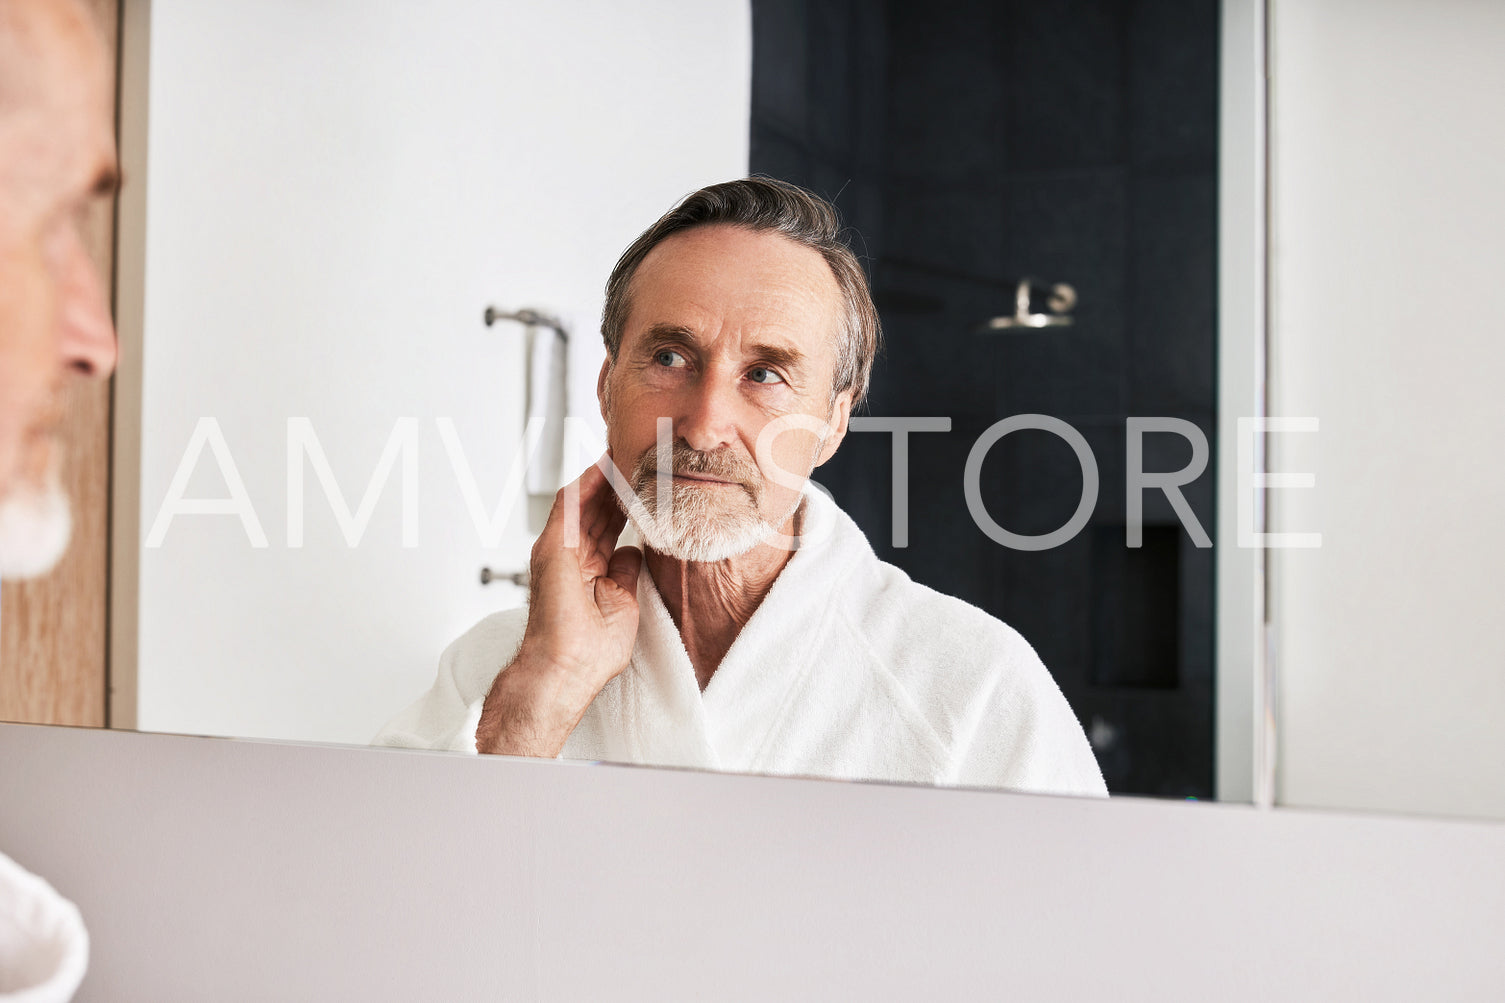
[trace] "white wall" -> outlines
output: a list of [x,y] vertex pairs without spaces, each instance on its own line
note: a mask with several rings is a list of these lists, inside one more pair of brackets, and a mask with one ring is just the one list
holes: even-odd
[[[751,21],[746,0],[540,3],[449,0],[445,4],[151,0],[147,97],[146,186],[140,535],[149,533],[200,417],[215,417],[270,545],[256,550],[235,515],[179,515],[158,548],[141,550],[137,695],[116,716],[150,730],[364,743],[388,716],[429,686],[439,650],[482,615],[522,600],[510,585],[480,586],[479,568],[524,569],[531,537],[520,504],[499,548],[483,549],[434,421],[453,418],[488,511],[496,504],[523,431],[522,328],[481,325],[484,306],[545,308],[577,321],[571,411],[594,418],[601,290],[613,262],[634,236],[689,190],[747,173]],[[287,418],[310,418],[349,507],[357,507],[398,418],[418,419],[419,546],[403,548],[400,466],[382,491],[360,546],[349,548],[311,468],[306,467],[306,545],[287,547]],[[227,498],[226,482],[207,451],[190,481],[188,497]]]
[[1280,711],[1280,799],[1286,803],[1505,817],[1505,635],[1499,628],[1505,548],[1505,467],[1499,444],[1505,421],[1505,304],[1498,292],[1505,263],[1505,5],[1477,0],[1282,0],[1274,8],[1271,142],[1274,262],[1271,414],[1318,416],[1320,433],[1274,440],[1272,470],[1316,471],[1316,489],[1275,491],[1271,511],[1279,529],[1322,532],[1321,549],[1275,553],[1273,602]]

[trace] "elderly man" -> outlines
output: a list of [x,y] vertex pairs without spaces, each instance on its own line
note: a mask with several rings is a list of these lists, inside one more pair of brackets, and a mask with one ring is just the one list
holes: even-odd
[[[1073,794],[1105,794],[1101,773],[1071,709],[1031,647],[1010,628],[974,607],[921,586],[877,558],[855,524],[807,480],[840,447],[851,410],[865,396],[879,326],[862,268],[840,238],[835,210],[799,188],[768,179],[747,179],[697,191],[655,224],[624,253],[608,282],[602,330],[608,353],[597,386],[608,433],[609,455],[559,495],[532,555],[530,605],[488,617],[445,651],[432,690],[377,736],[380,744],[772,773],[983,786]],[[630,521],[644,547],[617,546]]]
[[[0,0],[0,578],[33,575],[47,570],[63,552],[70,532],[69,508],[57,478],[62,458],[56,436],[64,392],[73,378],[107,378],[115,361],[115,338],[104,288],[85,250],[79,228],[84,210],[92,199],[112,193],[115,183],[113,108],[104,45],[88,15],[72,0]],[[42,881],[0,854],[0,996],[15,992],[29,999],[67,999],[81,981],[87,961],[87,937],[76,909]]]
[[86,252],[79,229],[83,210],[91,199],[112,193],[115,183],[114,130],[107,62],[96,28],[76,3],[33,0],[0,0],[0,576],[38,575],[54,564],[66,545],[70,526],[68,504],[57,482],[61,456],[56,436],[64,392],[71,376],[104,378],[112,371],[115,355],[114,332],[104,288]]

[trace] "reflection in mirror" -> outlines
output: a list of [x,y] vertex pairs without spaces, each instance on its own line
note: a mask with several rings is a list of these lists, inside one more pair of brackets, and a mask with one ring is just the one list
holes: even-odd
[[[147,48],[125,55],[150,64],[143,142],[147,211],[142,230],[140,539],[137,644],[115,654],[113,722],[149,730],[362,743],[433,682],[438,653],[487,614],[524,604],[523,575],[552,490],[598,455],[604,432],[595,400],[603,281],[631,240],[687,191],[752,172],[786,178],[836,202],[869,275],[888,340],[859,420],[817,478],[887,562],[1015,627],[1040,653],[1113,792],[1214,797],[1213,551],[1199,544],[1213,529],[1216,399],[1218,4],[955,4],[657,3],[657,10],[455,3],[452,15],[331,4],[312,10],[154,0]],[[906,478],[895,464],[895,418],[914,423]],[[545,315],[559,325],[482,322],[487,309]],[[1061,422],[998,428],[1000,420],[1029,413]],[[1140,521],[1127,487],[1141,470]]]
[[[881,556],[937,590],[965,599],[1014,626],[1035,646],[1084,724],[1112,792],[1207,797],[1214,795],[1213,551],[1207,547],[1214,505],[1211,455],[1216,452],[1215,337],[1217,321],[1218,3],[979,3],[824,5],[820,16],[798,17],[802,4],[756,3],[752,167],[834,196],[867,253],[888,344],[874,381],[870,411],[877,416],[946,416],[949,432],[915,434],[906,484],[908,526],[889,486],[894,440],[886,434],[854,434],[819,477],[863,529]],[[1075,294],[1069,326],[1003,327],[991,321],[1027,314],[1017,284],[1030,277],[1068,285]],[[1011,433],[982,454],[994,423],[1015,414],[1051,415],[1081,436],[1099,478],[1084,524],[1069,523],[1083,500],[1086,464],[1062,435],[1039,427]],[[1162,490],[1128,493],[1131,476],[1185,470],[1184,511]],[[1142,537],[1129,546],[1130,506],[1143,497]],[[1139,446],[1125,435],[1130,419],[1156,419]],[[986,528],[965,495],[976,490],[994,524]],[[1057,313],[1042,301],[1035,317]]]
[[[570,5],[451,3],[447,11],[401,4],[376,14],[360,3],[270,8],[261,3],[151,4],[141,437],[139,631],[133,680],[117,671],[114,721],[149,730],[363,743],[432,681],[439,651],[489,612],[519,605],[527,594],[508,578],[528,567],[530,499],[554,488],[522,473],[528,457],[529,360],[537,351],[562,349],[565,384],[550,404],[587,420],[586,438],[600,436],[593,381],[603,355],[597,331],[603,278],[633,235],[689,189],[746,172],[751,43],[744,4],[660,2],[631,9],[599,3],[588,18]],[[549,328],[484,318],[486,309],[547,313],[570,332],[561,347]],[[222,499],[219,514],[192,514],[193,499]]]

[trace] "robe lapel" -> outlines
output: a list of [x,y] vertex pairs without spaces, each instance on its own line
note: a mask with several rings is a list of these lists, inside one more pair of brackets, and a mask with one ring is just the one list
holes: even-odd
[[869,548],[859,530],[846,524],[836,506],[817,490],[808,488],[802,542],[712,677],[703,696],[707,736],[725,769],[755,773],[769,767],[769,744],[790,717],[812,671],[840,672],[832,662],[843,654],[831,649],[828,621],[836,609],[846,573]]
[[593,704],[604,741],[604,758],[655,765],[698,768],[716,770],[722,768],[719,758],[707,738],[705,710],[692,665],[678,632],[645,565],[638,585],[639,627],[630,666],[607,686]]
[[639,626],[630,666],[602,690],[577,730],[573,755],[656,765],[753,772],[769,768],[778,734],[800,713],[797,704],[809,673],[821,671],[823,685],[843,686],[852,668],[841,661],[852,656],[831,643],[829,622],[871,550],[861,532],[818,490],[808,489],[801,543],[701,694],[684,643],[645,565],[638,584]]

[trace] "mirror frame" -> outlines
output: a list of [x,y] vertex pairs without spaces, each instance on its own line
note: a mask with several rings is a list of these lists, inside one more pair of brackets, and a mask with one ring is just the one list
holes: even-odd
[[[1267,0],[1223,0],[1219,99],[1218,428],[1215,631],[1216,799],[1272,806],[1275,788],[1275,727],[1268,633],[1265,550],[1239,547],[1240,417],[1266,417],[1268,229]],[[1254,532],[1265,532],[1265,507],[1259,497],[1249,499]],[[1255,469],[1262,469],[1263,450],[1256,437]]]

